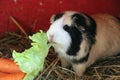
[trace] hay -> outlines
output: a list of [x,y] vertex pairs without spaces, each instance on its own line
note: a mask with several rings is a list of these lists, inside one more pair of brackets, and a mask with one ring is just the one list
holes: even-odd
[[[100,61],[98,61],[86,70],[85,74],[81,77],[77,77],[74,71],[61,67],[60,64],[59,58],[58,58],[56,53],[55,53],[53,48],[50,48],[50,50],[48,56],[46,58],[45,63],[44,70],[38,74],[38,76],[33,80],[120,80],[120,55],[107,58]],[[15,33],[11,33],[10,32],[2,34],[0,36],[0,57],[11,58],[13,57],[11,55],[13,50],[15,50],[21,52],[31,47],[30,45],[31,41],[25,36],[20,35]]]
[[85,74],[81,77],[76,76],[75,72],[71,70],[64,68],[63,69],[60,65],[59,58],[58,60],[57,56],[53,50],[54,49],[50,49],[50,51],[48,57],[46,58],[45,67],[44,71],[40,73],[40,76],[39,74],[36,80],[120,80],[120,56],[109,57],[109,58],[101,60],[102,61],[98,61],[86,70]]

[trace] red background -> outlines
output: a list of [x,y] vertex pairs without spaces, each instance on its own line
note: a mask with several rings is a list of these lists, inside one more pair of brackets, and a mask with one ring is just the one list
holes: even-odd
[[6,31],[14,31],[18,30],[18,29],[14,23],[9,19],[9,16],[13,16],[26,31],[32,30],[33,31],[38,31],[40,29],[47,30],[50,24],[49,25],[49,20],[52,15],[53,14],[68,10],[72,10],[82,12],[84,12],[88,14],[101,13],[108,13],[118,17],[120,17],[120,0],[0,0],[0,33],[2,33]]

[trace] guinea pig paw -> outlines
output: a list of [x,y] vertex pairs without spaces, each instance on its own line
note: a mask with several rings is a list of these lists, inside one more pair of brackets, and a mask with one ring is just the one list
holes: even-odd
[[74,70],[77,76],[81,77],[84,73],[86,69],[86,66],[83,64],[73,64],[75,65],[71,65],[73,66],[73,70]]

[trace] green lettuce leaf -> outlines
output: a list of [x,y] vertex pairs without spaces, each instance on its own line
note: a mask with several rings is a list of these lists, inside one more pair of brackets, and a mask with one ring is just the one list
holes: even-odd
[[14,60],[17,64],[18,64],[22,72],[26,73],[26,74],[23,80],[32,80],[37,76],[39,72],[43,70],[44,65],[44,61],[48,53],[50,46],[50,44],[47,44],[47,40],[48,41],[46,33],[45,33],[42,31],[38,32],[37,33],[32,35],[33,36],[29,36],[29,37],[32,41],[31,46],[32,44],[32,47],[28,49],[27,48],[24,52],[20,53],[15,51],[14,50],[12,55]]

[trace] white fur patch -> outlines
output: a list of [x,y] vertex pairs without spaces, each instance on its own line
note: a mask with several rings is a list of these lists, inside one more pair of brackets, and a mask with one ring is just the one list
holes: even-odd
[[71,42],[71,38],[69,34],[68,35],[68,31],[67,33],[63,28],[64,24],[63,26],[64,18],[64,16],[62,17],[54,22],[53,21],[53,25],[52,23],[48,31],[47,32],[48,40],[51,40],[50,34],[51,35],[55,36],[53,37],[52,42],[55,42],[52,44],[55,49],[56,53],[57,51],[59,55],[65,57],[66,56],[66,52],[70,46]]

